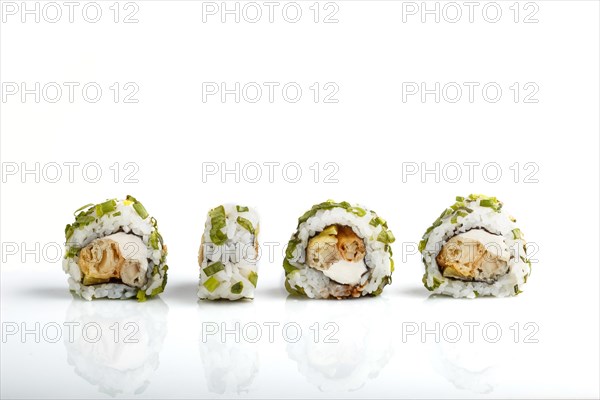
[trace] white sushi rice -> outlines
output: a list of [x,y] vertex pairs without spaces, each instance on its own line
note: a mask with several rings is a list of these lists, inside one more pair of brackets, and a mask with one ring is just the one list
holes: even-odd
[[[480,296],[490,296],[503,297],[516,295],[520,292],[531,271],[531,267],[526,260],[525,248],[526,242],[523,238],[516,238],[514,232],[517,228],[512,217],[504,210],[497,211],[492,208],[481,206],[480,202],[486,197],[473,200],[465,199],[466,205],[473,211],[464,217],[458,217],[456,222],[452,224],[452,214],[440,219],[442,223],[423,237],[428,241],[421,253],[426,270],[423,281],[427,288],[434,294],[450,295],[456,298],[474,298]],[[490,233],[501,236],[510,252],[510,258],[508,264],[508,272],[493,283],[489,284],[485,282],[472,282],[449,278],[443,276],[437,263],[436,258],[445,243],[453,237],[472,229],[483,229]]]
[[[221,299],[236,300],[244,298],[253,299],[257,275],[259,215],[251,208],[228,204],[223,206],[225,214],[225,226],[219,230],[228,237],[223,244],[215,244],[211,236],[212,222],[209,214],[207,218],[199,252],[200,277],[198,297],[202,299],[214,300]],[[205,269],[216,264],[221,262],[223,269],[208,276]],[[247,220],[251,225],[254,232],[250,231],[239,223],[239,218]],[[239,293],[232,292],[233,287],[238,288]]]
[[393,266],[390,254],[385,243],[377,240],[384,227],[380,224],[375,226],[370,223],[376,214],[362,206],[354,207],[366,211],[363,216],[341,207],[319,210],[305,222],[301,223],[292,238],[299,240],[292,258],[288,260],[291,265],[297,269],[287,274],[286,278],[290,288],[301,288],[309,298],[350,297],[351,286],[338,283],[328,277],[321,271],[309,267],[306,263],[306,251],[309,239],[322,231],[327,227],[335,224],[350,227],[365,243],[366,254],[364,260],[368,271],[362,275],[358,286],[362,287],[360,296],[372,294],[382,286],[384,279],[390,280]]
[[[63,271],[69,275],[68,284],[71,291],[87,300],[98,298],[121,299],[126,299],[138,296],[146,298],[138,294],[141,290],[148,297],[160,287],[166,278],[166,246],[155,250],[150,243],[150,235],[157,230],[150,215],[142,219],[133,206],[132,201],[126,200],[116,201],[115,211],[102,215],[100,218],[95,210],[91,215],[95,217],[95,221],[87,225],[77,228],[67,240],[65,248],[66,256],[63,260]],[[96,239],[105,237],[118,232],[137,235],[146,247],[146,255],[148,262],[148,268],[146,272],[147,280],[146,284],[141,288],[132,287],[122,283],[106,283],[87,286],[82,283],[83,277],[81,270],[78,264],[79,252],[72,257],[68,256],[70,252],[83,248]],[[121,213],[115,217],[115,213]]]

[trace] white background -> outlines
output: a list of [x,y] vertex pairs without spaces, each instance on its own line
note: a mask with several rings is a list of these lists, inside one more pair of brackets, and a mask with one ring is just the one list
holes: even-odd
[[[40,23],[7,14],[1,26],[0,80],[4,83],[97,82],[105,90],[98,103],[87,103],[76,90],[76,101],[49,102],[11,96],[1,102],[1,156],[3,168],[80,162],[71,184],[65,167],[58,182],[19,173],[3,177],[1,196],[1,317],[4,330],[11,322],[32,329],[35,323],[97,322],[104,328],[100,343],[67,342],[66,327],[57,343],[14,335],[1,344],[1,397],[152,397],[195,398],[218,397],[421,397],[426,398],[599,397],[598,191],[599,9],[597,1],[538,1],[537,23],[513,22],[512,2],[499,2],[503,15],[497,24],[484,21],[480,5],[471,24],[465,14],[457,24],[409,15],[404,23],[402,1],[338,1],[337,23],[313,23],[312,2],[300,2],[304,14],[299,23],[287,23],[276,9],[275,22],[220,22],[218,15],[203,23],[201,1],[138,1],[137,24],[113,23],[112,2],[100,2],[104,14],[98,23],[87,23],[76,10],[74,22]],[[90,303],[71,297],[59,261],[24,253],[23,248],[49,248],[63,241],[63,229],[79,206],[129,194],[136,196],[156,218],[169,249],[169,284],[160,298],[146,303],[97,301]],[[423,270],[419,255],[402,248],[418,242],[425,229],[456,196],[474,192],[497,196],[514,216],[527,239],[538,246],[532,275],[524,293],[516,298],[464,300],[430,298],[420,282]],[[283,288],[282,247],[294,230],[297,218],[312,205],[329,198],[367,205],[385,218],[396,237],[394,282],[377,298],[343,301],[311,301],[288,298]],[[261,260],[256,300],[246,303],[198,303],[195,293],[198,271],[196,256],[207,210],[225,201],[255,206],[261,215],[261,242],[280,242],[275,257]],[[275,102],[220,101],[217,95],[202,102],[202,82],[281,82],[297,82],[304,90],[300,102],[288,104],[276,90]],[[457,104],[414,96],[402,102],[403,82],[458,82],[499,83],[504,93],[497,103],[486,102],[477,89],[472,103],[464,96]],[[258,344],[232,338],[202,340],[203,323],[235,323],[296,322],[303,328],[300,342],[289,343],[278,328],[271,344],[265,328]],[[280,162],[271,184],[265,167],[260,182],[236,181],[233,175],[202,177],[203,163],[226,163],[231,169],[235,162]],[[418,174],[402,179],[408,162],[432,168],[438,163],[480,162],[472,183],[465,174],[455,183]],[[410,326],[433,328],[435,323],[463,325],[463,337],[455,344],[418,334],[403,338]],[[135,82],[139,87],[136,104],[113,103],[110,84]],[[110,325],[137,322],[139,344],[114,343]],[[338,84],[337,103],[314,103],[309,87],[315,82]],[[313,342],[313,323],[337,322],[339,344]],[[513,102],[513,82],[537,84],[536,103]],[[92,184],[82,177],[81,165],[96,161],[103,169],[100,181]],[[485,340],[480,326],[496,322],[503,332],[497,344]],[[289,183],[280,167],[293,161],[303,169],[300,181]],[[498,163],[503,174],[495,184],[481,174],[485,163]],[[137,183],[124,183],[123,165],[129,161],[138,165]],[[337,163],[336,183],[324,183],[323,164]],[[526,183],[523,166],[528,162],[537,164],[536,183]],[[525,323],[537,325],[536,343],[525,343]],[[466,322],[481,323],[471,344],[466,337]],[[321,173],[315,184],[312,165],[319,161]],[[518,161],[521,172],[516,182],[511,166]],[[117,184],[110,166],[121,163]],[[18,244],[17,255],[4,251],[10,243]],[[521,334],[514,340],[515,322]]]

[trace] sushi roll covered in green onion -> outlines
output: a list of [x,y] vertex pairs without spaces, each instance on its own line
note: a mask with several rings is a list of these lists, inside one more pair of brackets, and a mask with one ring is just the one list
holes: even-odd
[[458,298],[463,297],[472,298],[482,296],[496,296],[501,297],[519,295],[531,272],[531,264],[526,255],[526,242],[522,233],[515,225],[516,220],[503,209],[503,203],[494,197],[472,194],[467,197],[456,197],[456,203],[443,211],[439,218],[426,231],[419,245],[425,267],[423,282],[426,288],[435,294],[449,295]]
[[88,204],[75,211],[75,222],[66,226],[65,232],[66,240],[65,257],[63,261],[63,269],[69,276],[68,282],[71,291],[87,300],[98,298],[123,299],[134,298],[143,301],[162,292],[167,282],[167,267],[166,262],[167,248],[157,228],[157,221],[149,215],[143,205],[132,196],[128,196],[123,200],[111,199],[99,204]]
[[285,286],[289,293],[296,295],[303,295],[312,298],[349,298],[369,295],[374,296],[379,295],[387,284],[391,283],[391,277],[394,267],[390,245],[395,240],[385,221],[373,211],[361,206],[353,206],[347,202],[337,203],[330,199],[329,201],[315,205],[298,219],[298,225],[287,246],[283,265],[285,272]]
[[255,211],[249,207],[237,205],[222,205],[209,210],[199,251],[198,260],[200,267],[200,281],[198,293],[198,297],[202,299],[214,300],[221,299],[236,300],[246,298],[253,299],[258,277],[257,271],[259,218]]

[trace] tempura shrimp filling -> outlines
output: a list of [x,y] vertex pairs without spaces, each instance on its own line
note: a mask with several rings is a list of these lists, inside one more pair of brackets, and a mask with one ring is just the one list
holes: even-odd
[[360,283],[362,277],[368,270],[364,260],[366,253],[364,241],[349,226],[337,225],[330,225],[309,240],[306,253],[307,264],[312,268],[322,271],[325,276],[338,283],[348,285],[356,285]]
[[443,245],[436,259],[440,271],[444,277],[467,281],[492,283],[509,272],[510,253],[508,247],[501,236],[490,233],[482,229],[472,229],[466,232],[455,235]]
[[148,267],[148,261],[146,257],[146,247],[141,239],[136,235],[119,232],[105,237],[96,239],[81,249],[77,263],[83,273],[83,285],[93,285],[115,281],[134,287],[140,288],[147,282],[146,274]]

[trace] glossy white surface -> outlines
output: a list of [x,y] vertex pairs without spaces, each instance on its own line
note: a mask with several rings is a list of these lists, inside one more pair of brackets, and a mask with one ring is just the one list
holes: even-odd
[[[32,279],[29,273],[10,271],[2,274],[2,322],[16,322],[34,330],[36,322],[40,323],[40,344],[31,333],[23,341],[19,334],[7,336],[2,346],[2,365],[3,395],[7,397],[104,397],[108,394],[123,397],[269,397],[439,397],[507,397],[516,394],[526,397],[560,395],[589,396],[594,394],[596,375],[597,326],[593,314],[592,295],[549,296],[542,284],[553,281],[539,271],[525,293],[516,298],[464,300],[429,298],[421,285],[402,282],[402,276],[378,298],[349,301],[313,301],[288,298],[272,279],[261,282],[255,302],[196,302],[192,271],[187,282],[174,278],[161,298],[141,304],[128,301],[104,301],[88,302],[72,298],[64,289],[61,274],[55,271],[41,271],[26,288],[15,284]],[[86,323],[99,324],[103,337],[94,344],[95,327],[88,328],[88,341],[81,335]],[[589,312],[586,319],[568,309],[586,300]],[[48,342],[56,337],[54,323],[61,325],[62,338],[55,343]],[[418,271],[411,271],[403,279],[418,278]],[[70,337],[66,323],[77,323]],[[519,324],[519,338],[515,340],[515,323]],[[30,379],[36,379],[36,385],[26,384]],[[120,336],[115,339],[116,322]],[[137,332],[128,323],[140,327]],[[468,327],[472,326],[472,344]]]

